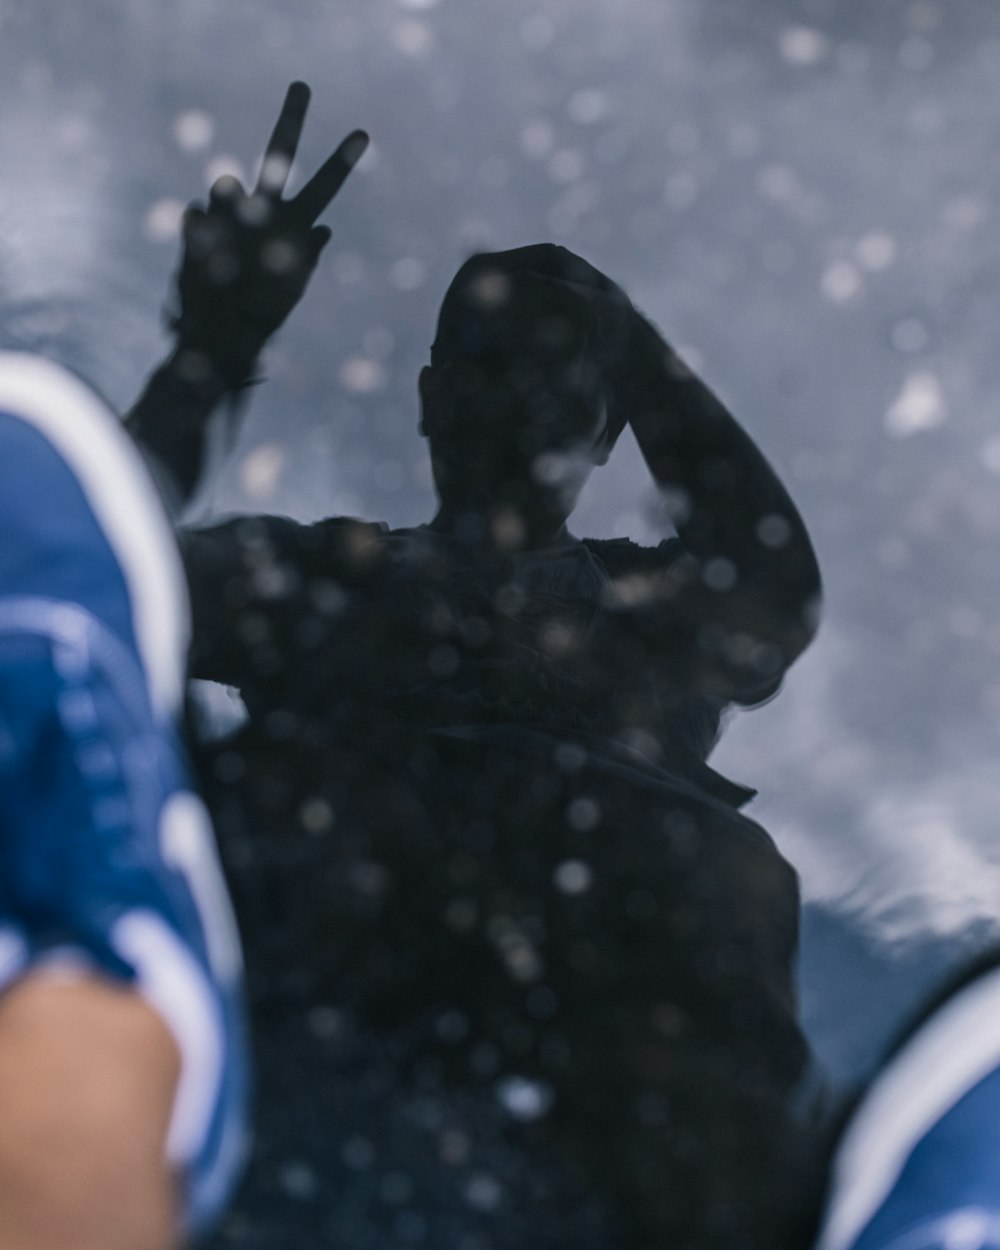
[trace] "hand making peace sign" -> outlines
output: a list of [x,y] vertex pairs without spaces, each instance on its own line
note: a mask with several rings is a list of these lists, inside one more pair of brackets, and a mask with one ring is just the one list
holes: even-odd
[[208,205],[192,204],[185,215],[183,230],[184,251],[177,281],[180,310],[173,322],[180,346],[205,356],[229,386],[238,387],[248,378],[258,353],[301,298],[331,231],[314,223],[338,192],[368,145],[368,136],[360,129],[351,133],[298,193],[289,199],[282,198],[299,142],[311,93],[306,83],[295,82],[290,87],[266,149],[257,185],[249,195],[234,177],[222,177],[211,188]]

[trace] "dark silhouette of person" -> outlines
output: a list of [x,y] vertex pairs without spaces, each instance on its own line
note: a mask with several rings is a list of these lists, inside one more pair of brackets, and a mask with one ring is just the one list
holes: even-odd
[[[240,688],[249,724],[215,751],[212,772],[229,874],[244,933],[260,1070],[259,1140],[250,1180],[221,1244],[546,1250],[779,1247],[806,1243],[813,1189],[811,1130],[796,1106],[810,1060],[794,1014],[798,880],[765,832],[739,810],[752,795],[707,765],[725,707],[769,699],[814,632],[820,580],[809,538],[791,499],[750,437],[612,282],[567,249],[545,244],[470,258],[447,289],[419,399],[440,507],[429,524],[403,530],[341,517],[306,525],[281,517],[250,515],[182,535],[195,618],[192,673]],[[197,480],[206,418],[251,375],[258,351],[301,294],[325,237],[313,223],[364,143],[355,134],[298,198],[279,198],[308,95],[293,87],[263,167],[283,176],[249,196],[228,182],[186,220],[176,346],[128,418],[133,431],[187,492]],[[676,514],[677,537],[650,549],[623,539],[579,540],[566,527],[579,489],[627,424]]]

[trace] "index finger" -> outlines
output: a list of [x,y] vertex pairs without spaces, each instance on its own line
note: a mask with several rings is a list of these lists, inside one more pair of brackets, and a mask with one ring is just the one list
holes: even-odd
[[293,82],[289,87],[278,118],[266,148],[255,193],[277,198],[283,191],[298,147],[311,94],[309,87],[303,82]]
[[364,131],[356,130],[346,137],[332,155],[293,199],[289,202],[297,218],[305,223],[312,224],[337,194],[348,176],[368,147],[369,137]]

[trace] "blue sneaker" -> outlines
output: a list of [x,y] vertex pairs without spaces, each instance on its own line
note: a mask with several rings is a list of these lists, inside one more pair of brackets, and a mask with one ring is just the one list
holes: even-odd
[[141,459],[118,422],[80,381],[54,365],[28,355],[0,355],[0,677],[0,990],[31,968],[66,963],[97,970],[134,985],[161,1014],[179,1041],[183,1064],[167,1146],[169,1157],[186,1179],[186,1232],[203,1229],[223,1207],[246,1152],[246,1062],[239,944],[205,808],[195,793],[177,727],[183,701],[188,612],[182,569],[168,520]]
[[1000,959],[992,957],[934,1005],[905,1037],[862,1097],[841,1138],[833,1161],[828,1200],[817,1250],[1000,1250]]

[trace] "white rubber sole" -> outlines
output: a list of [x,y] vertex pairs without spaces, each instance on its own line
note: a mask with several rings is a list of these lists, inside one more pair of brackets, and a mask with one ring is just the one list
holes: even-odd
[[174,537],[162,504],[139,453],[117,419],[81,381],[61,367],[39,357],[18,353],[0,353],[0,410],[37,429],[71,468],[122,569],[129,594],[133,626],[154,712],[161,717],[175,715],[181,706],[190,627],[186,584]]

